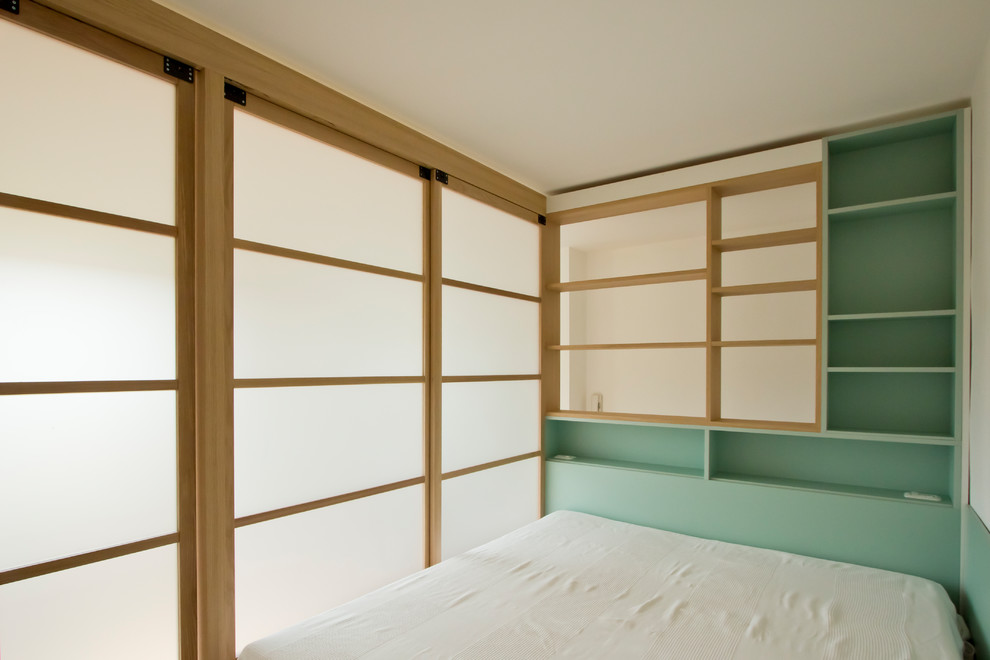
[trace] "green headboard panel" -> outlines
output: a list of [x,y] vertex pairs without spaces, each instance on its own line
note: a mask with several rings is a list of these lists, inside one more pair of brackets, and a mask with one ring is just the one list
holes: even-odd
[[546,511],[573,510],[675,532],[863,565],[921,576],[943,584],[952,599],[958,601],[960,557],[960,510],[955,508],[743,484],[578,464],[546,462]]

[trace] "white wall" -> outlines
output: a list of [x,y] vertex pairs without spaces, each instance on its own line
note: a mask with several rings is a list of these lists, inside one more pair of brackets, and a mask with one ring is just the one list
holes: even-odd
[[972,96],[972,204],[972,374],[970,436],[970,497],[972,506],[985,522],[990,522],[990,43],[976,78]]

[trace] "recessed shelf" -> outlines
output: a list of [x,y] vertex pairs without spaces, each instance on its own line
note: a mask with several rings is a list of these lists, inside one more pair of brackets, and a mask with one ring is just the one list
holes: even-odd
[[947,115],[937,119],[921,121],[881,130],[833,138],[827,140],[828,158],[828,207],[834,209],[955,192],[956,188],[956,164],[955,159],[956,115]]
[[935,493],[942,498],[942,502],[936,502],[906,498],[903,491],[814,481],[755,476],[729,473],[718,473],[711,476],[711,480],[801,490],[832,494],[846,495],[918,504],[951,507],[952,503],[948,495],[941,493]]
[[871,432],[916,435],[952,436],[954,424],[954,373],[828,372],[827,412],[828,430],[858,430]]
[[627,470],[632,470],[651,473],[694,478],[704,478],[704,470],[669,465],[613,460],[592,458],[577,456],[565,458],[558,455],[547,458],[547,462],[566,464],[591,466]]
[[929,195],[925,195],[832,209],[828,211],[830,221],[866,219],[887,215],[897,212],[930,210],[935,209],[951,209],[958,196],[954,191]]
[[934,317],[947,317],[956,315],[955,309],[940,309],[938,310],[928,310],[897,312],[862,313],[852,314],[832,314],[827,316],[828,321],[847,321],[870,320],[899,319]]
[[952,309],[956,307],[956,214],[954,208],[929,208],[920,210],[888,210],[867,220],[852,222],[830,222],[828,230],[828,315],[842,315],[923,311]]
[[942,495],[951,489],[954,448],[949,446],[879,442],[864,442],[841,438],[818,438],[805,436],[739,433],[732,431],[712,431],[710,435],[711,479],[730,478],[742,481],[849,494],[903,498],[903,493],[912,491]]

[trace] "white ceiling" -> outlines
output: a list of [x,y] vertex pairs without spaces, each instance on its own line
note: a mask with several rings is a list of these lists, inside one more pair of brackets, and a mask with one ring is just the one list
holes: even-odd
[[166,5],[299,70],[543,192],[554,192],[831,130],[895,114],[966,99],[990,32],[990,3],[986,0],[435,0],[280,0],[161,0]]

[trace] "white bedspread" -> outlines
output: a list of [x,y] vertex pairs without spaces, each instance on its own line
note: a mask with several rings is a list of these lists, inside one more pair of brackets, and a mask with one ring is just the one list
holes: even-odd
[[691,537],[570,512],[557,512],[499,539],[252,644],[240,655],[241,660],[278,660],[482,658],[488,660],[525,658],[773,660],[944,660],[960,658],[962,645],[952,605],[941,585],[907,575]]

